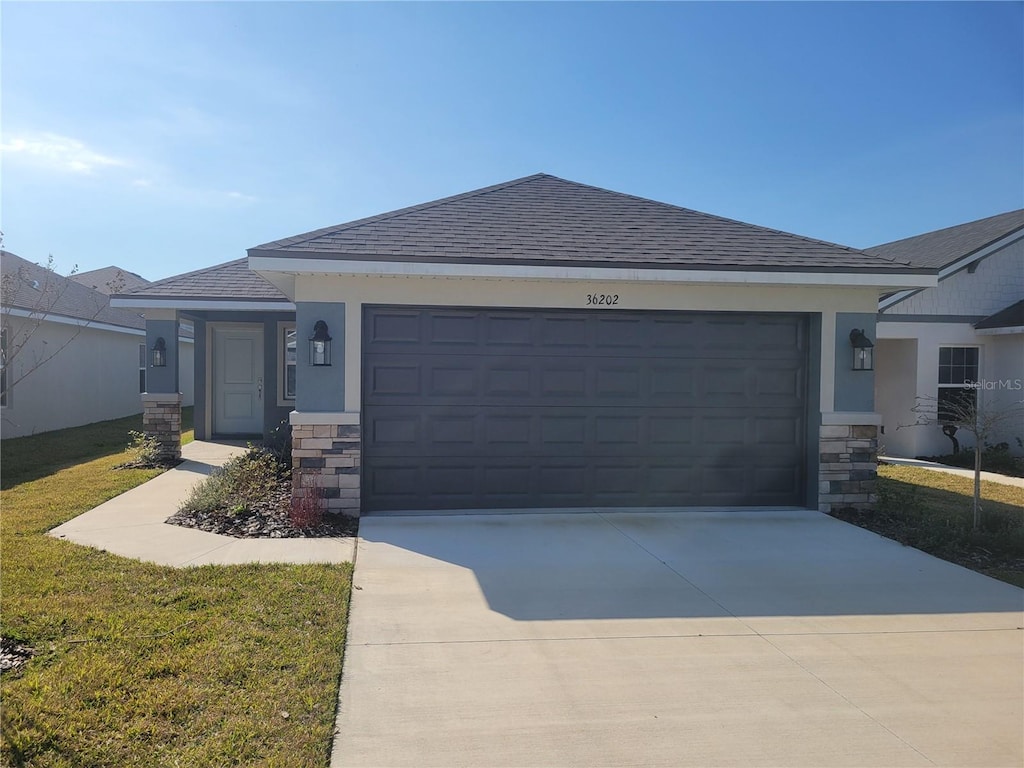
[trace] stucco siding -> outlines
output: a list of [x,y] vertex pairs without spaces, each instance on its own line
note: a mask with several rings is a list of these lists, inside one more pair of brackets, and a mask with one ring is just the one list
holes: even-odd
[[[876,400],[883,419],[885,450],[892,455],[909,457],[948,454],[952,444],[938,425],[912,426],[919,416],[911,410],[917,402],[928,403],[938,395],[939,349],[946,346],[979,347],[979,378],[982,382],[978,400],[983,408],[1003,408],[1015,401],[1019,402],[1024,395],[1024,339],[1021,334],[1001,336],[980,334],[968,323],[913,323],[886,322],[878,324],[879,350],[876,365]],[[1020,453],[1015,437],[1024,438],[1024,423],[1009,421],[1000,430],[994,442],[1005,440]],[[915,348],[908,343],[914,339],[917,343],[913,361],[914,376],[910,378],[908,354]],[[970,439],[960,439],[963,446],[973,443]]]
[[[813,352],[816,371],[820,362],[819,396],[821,412],[832,412],[834,407],[836,352],[834,345],[837,312],[875,314],[878,298],[876,289],[839,287],[731,285],[636,283],[607,283],[566,280],[555,281],[402,277],[299,275],[296,280],[296,302],[343,302],[346,308],[344,335],[344,412],[359,413],[361,406],[362,304],[402,304],[448,306],[485,306],[519,308],[601,308],[588,303],[588,296],[613,296],[618,302],[604,311],[639,309],[689,311],[802,312],[821,316],[821,344]],[[838,351],[846,357],[848,346]],[[342,361],[336,355],[335,366]]]
[[[13,381],[24,375],[23,379],[14,384],[9,394],[8,405],[2,409],[2,432],[4,438],[21,436],[125,416],[141,412],[139,385],[139,344],[144,343],[145,337],[140,333],[84,328],[44,321],[36,330],[29,342],[11,363],[10,374]],[[64,344],[68,345],[51,359],[32,371],[36,364]],[[12,336],[17,334],[21,322],[13,317],[9,319]]]
[[980,261],[972,274],[966,268],[941,281],[938,286],[923,290],[896,304],[885,311],[886,315],[988,316],[1005,308],[1024,298],[1024,236],[996,253]]

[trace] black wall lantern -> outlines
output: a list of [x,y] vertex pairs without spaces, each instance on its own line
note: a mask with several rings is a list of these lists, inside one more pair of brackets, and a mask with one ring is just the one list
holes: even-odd
[[332,338],[329,334],[326,322],[322,320],[315,322],[313,335],[309,339],[309,353],[310,365],[315,366],[331,366],[331,344]]
[[165,367],[167,358],[166,353],[166,344],[163,337],[158,337],[152,349],[152,367]]
[[873,370],[873,349],[874,345],[870,339],[866,336],[863,329],[853,329],[850,333],[850,340],[853,351],[853,370]]

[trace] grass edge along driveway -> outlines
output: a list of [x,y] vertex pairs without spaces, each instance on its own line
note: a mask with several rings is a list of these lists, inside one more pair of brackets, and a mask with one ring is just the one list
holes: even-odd
[[326,766],[329,760],[351,585],[351,566],[305,565],[204,566],[182,570],[142,563],[45,536],[45,531],[159,474],[157,470],[113,470],[124,458],[128,430],[141,430],[141,416],[4,442],[0,529],[0,634],[35,649],[36,655],[23,668],[0,678],[0,762],[6,766]]

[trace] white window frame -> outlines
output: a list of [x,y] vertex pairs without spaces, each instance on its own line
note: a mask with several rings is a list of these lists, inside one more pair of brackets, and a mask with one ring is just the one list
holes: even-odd
[[966,390],[972,393],[976,408],[979,403],[978,399],[979,393],[977,388],[973,388],[962,382],[941,382],[940,372],[942,365],[941,361],[942,351],[947,349],[954,350],[961,349],[965,350],[972,349],[976,351],[976,380],[981,378],[982,362],[982,349],[979,345],[967,344],[944,344],[939,346],[939,362],[936,372],[937,389],[936,404],[936,418],[942,413],[942,393],[946,390]]
[[140,394],[145,393],[148,387],[147,368],[148,351],[146,343],[139,343],[139,380]]
[[[279,407],[295,406],[295,396],[288,397],[286,392],[287,376],[287,370],[290,365],[295,368],[297,373],[297,326],[295,321],[278,321],[277,326],[277,384],[277,403]],[[295,341],[296,345],[296,359],[290,364],[287,359],[287,336],[289,332],[296,333]]]

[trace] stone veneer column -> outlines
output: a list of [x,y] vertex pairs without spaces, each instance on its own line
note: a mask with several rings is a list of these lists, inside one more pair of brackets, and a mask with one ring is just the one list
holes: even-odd
[[181,458],[181,407],[182,395],[178,393],[144,393],[142,397],[143,409],[143,431],[157,439],[160,444],[160,460],[167,462],[176,461]]
[[870,509],[877,501],[875,490],[877,470],[877,426],[872,424],[852,424],[848,425],[822,425],[820,429],[819,452],[819,510],[826,513],[843,508]]
[[358,517],[360,513],[360,479],[361,427],[356,424],[334,424],[302,423],[315,419],[315,415],[306,413],[299,419],[293,418],[299,414],[293,414],[292,428],[293,498],[305,496],[311,486],[321,488],[325,502],[325,512]]

